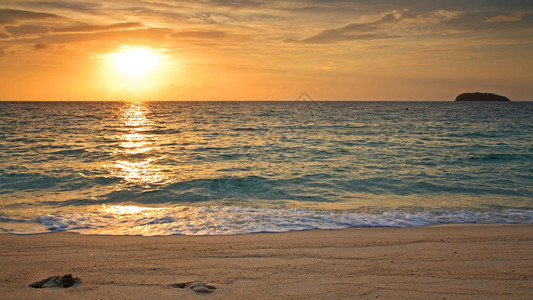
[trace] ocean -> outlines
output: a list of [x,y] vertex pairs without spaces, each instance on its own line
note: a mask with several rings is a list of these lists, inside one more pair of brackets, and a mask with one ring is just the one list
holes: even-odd
[[533,102],[327,102],[303,101],[281,102],[0,102],[0,232],[15,234],[29,234],[68,231],[84,234],[139,235],[227,235],[314,229],[338,229],[352,227],[404,227],[472,223],[533,223]]

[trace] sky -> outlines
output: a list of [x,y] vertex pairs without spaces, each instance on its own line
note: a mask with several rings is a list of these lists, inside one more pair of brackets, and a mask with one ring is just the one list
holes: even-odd
[[[305,90],[316,100],[454,100],[459,93],[476,91],[497,93],[516,101],[533,101],[533,0],[366,0],[313,0],[291,1],[263,0],[117,0],[113,1],[87,0],[62,1],[0,0],[0,100],[293,100]],[[132,51],[141,56],[130,55]]]

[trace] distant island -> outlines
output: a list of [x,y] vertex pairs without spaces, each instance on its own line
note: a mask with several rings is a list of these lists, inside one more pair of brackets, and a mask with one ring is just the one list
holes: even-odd
[[475,92],[473,93],[465,93],[461,94],[456,97],[455,101],[511,101],[511,100],[504,96],[499,95],[491,93],[487,93]]

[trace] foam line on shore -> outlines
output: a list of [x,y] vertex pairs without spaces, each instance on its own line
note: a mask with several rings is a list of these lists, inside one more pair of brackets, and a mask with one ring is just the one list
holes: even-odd
[[21,222],[20,218],[9,222],[6,217],[1,223],[7,226],[0,226],[4,232],[16,234],[30,234],[47,232],[68,231],[84,234],[139,235],[147,236],[164,235],[233,235],[266,232],[283,232],[316,229],[341,229],[353,227],[416,227],[445,224],[533,224],[533,210],[509,209],[501,211],[476,212],[467,210],[451,211],[428,211],[408,212],[395,210],[376,213],[317,211],[296,208],[288,209],[260,208],[251,208],[231,206],[203,206],[199,207],[189,206],[154,208],[133,206],[103,206],[99,208],[77,212],[47,214],[39,216],[34,222]]

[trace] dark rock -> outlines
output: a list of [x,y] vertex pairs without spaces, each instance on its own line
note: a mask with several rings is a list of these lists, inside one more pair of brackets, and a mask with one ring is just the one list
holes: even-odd
[[174,288],[185,288],[187,284],[191,283],[189,282],[185,282],[187,283],[180,283],[170,284],[169,286],[173,287]]
[[58,276],[52,276],[37,282],[35,282],[29,285],[30,287],[35,288],[65,288],[72,287],[75,283],[79,282],[79,278],[75,278],[70,274],[66,274],[68,275]]
[[474,93],[465,93],[461,94],[456,97],[455,101],[510,101],[507,97],[490,93],[484,93],[476,92]]
[[211,285],[207,285],[202,282],[198,281],[193,281],[189,282],[181,283],[170,284],[171,287],[178,288],[188,288],[198,293],[210,293],[217,289],[216,288],[216,287]]

